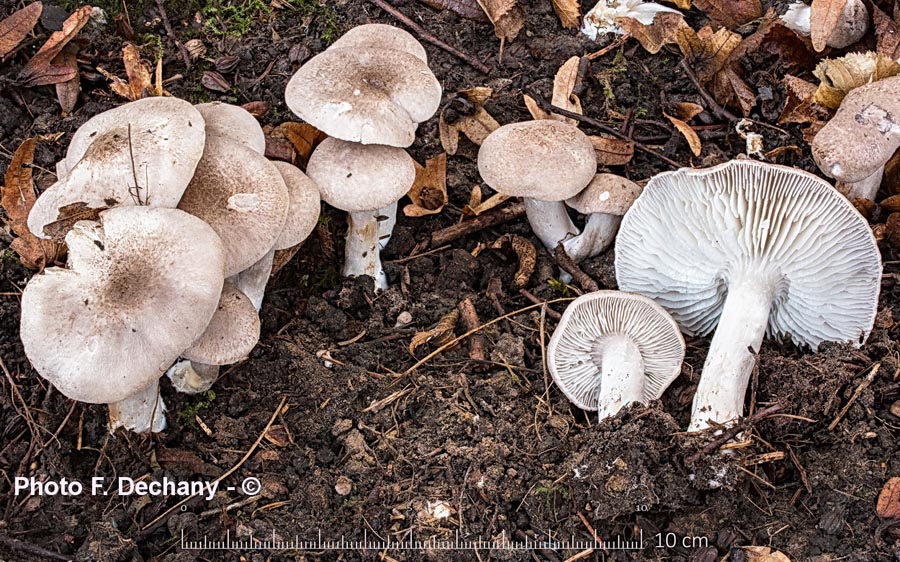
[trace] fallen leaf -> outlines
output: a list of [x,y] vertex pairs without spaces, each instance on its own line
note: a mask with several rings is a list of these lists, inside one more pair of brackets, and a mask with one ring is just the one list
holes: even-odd
[[676,118],[663,112],[663,114],[675,127],[684,137],[687,141],[692,152],[695,156],[699,156],[702,150],[702,144],[700,139],[696,132],[693,128],[684,121]]
[[291,144],[296,152],[300,169],[305,169],[307,163],[311,154],[318,144],[327,138],[326,134],[311,125],[306,123],[287,122],[280,125],[279,129],[284,136]]
[[231,86],[225,77],[217,71],[204,71],[201,78],[201,85],[206,89],[222,93],[230,92]]
[[695,33],[688,25],[679,29],[675,39],[683,55],[701,83],[707,83],[726,66],[732,54],[742,41],[742,36],[725,28],[721,28],[714,33],[711,27],[706,26]]
[[169,449],[161,446],[156,449],[156,462],[163,468],[170,469],[176,469],[182,472],[187,472],[191,474],[200,474],[204,472],[205,468],[205,464],[197,454],[187,450],[179,449]]
[[517,289],[526,287],[534,271],[536,263],[536,250],[533,244],[528,240],[521,236],[506,233],[489,246],[493,249],[500,249],[507,245],[511,247],[516,254],[518,259],[518,268],[514,276],[514,283]]
[[748,546],[739,548],[746,554],[745,562],[791,562],[789,558],[779,551],[769,548],[771,547],[755,546]]
[[763,16],[763,9],[759,0],[694,0],[693,4],[707,15],[714,24],[732,29],[739,27]]
[[22,40],[30,33],[38,21],[42,12],[43,7],[41,2],[35,2],[15,12],[0,22],[0,59],[2,59],[17,47]]
[[415,162],[416,174],[414,183],[407,194],[413,203],[405,206],[403,210],[404,215],[411,217],[417,217],[439,213],[444,207],[448,201],[446,181],[446,172],[447,156],[445,152],[435,157],[427,160],[424,167]]
[[883,519],[900,519],[900,477],[893,477],[888,480],[881,491],[878,498],[876,508],[876,514]]
[[559,18],[561,23],[564,28],[572,28],[576,29],[581,27],[581,20],[582,12],[580,4],[577,0],[551,0],[554,10]]
[[864,53],[850,53],[842,57],[834,59],[825,59],[818,64],[813,73],[821,82],[814,96],[814,101],[831,109],[837,109],[845,96],[850,90],[863,85],[900,74],[900,63],[881,54],[869,51]]
[[412,338],[408,348],[409,353],[414,355],[416,349],[421,346],[431,341],[438,345],[443,345],[452,339],[455,326],[459,317],[459,310],[455,307],[451,311],[443,316],[435,327],[429,330],[422,332],[417,332]]
[[813,98],[817,88],[815,84],[791,75],[786,75],[783,80],[786,94],[785,105],[778,120],[779,124],[797,123],[801,124],[812,123],[818,120],[820,116]]
[[279,447],[285,447],[291,444],[292,442],[291,436],[283,425],[278,424],[270,427],[266,432],[264,436],[267,442]]
[[839,24],[842,18],[842,13],[847,3],[847,0],[812,0],[810,8],[810,37],[815,51],[820,52],[827,47],[826,42]]
[[32,177],[32,164],[36,141],[32,138],[23,142],[14,153],[5,174],[4,184],[0,190],[0,205],[4,210],[8,218],[7,223],[16,236],[9,247],[19,255],[23,266],[32,269],[41,269],[57,260],[61,253],[61,248],[52,241],[41,239],[32,234],[27,225],[28,215],[36,199]]
[[756,104],[757,94],[734,69],[728,66],[714,76],[712,91],[715,98],[720,104],[729,105],[736,102],[741,109],[744,116],[749,115],[751,111]]
[[885,165],[884,170],[884,178],[882,183],[886,187],[887,191],[891,196],[900,194],[900,151],[897,151]]
[[877,43],[876,51],[894,60],[900,59],[900,25],[884,12],[874,5],[870,5],[875,29],[875,35]]
[[[574,56],[566,61],[559,69],[556,74],[554,80],[553,93],[551,103],[555,106],[580,114],[582,113],[581,103],[578,97],[573,92],[578,76],[580,57]],[[551,118],[575,125],[578,123],[573,119],[554,114]]]
[[480,186],[477,185],[472,188],[469,201],[462,209],[463,216],[477,216],[485,212],[498,206],[510,198],[508,196],[497,193],[490,197],[486,200],[482,200],[482,192]]
[[524,93],[523,98],[526,107],[534,120],[550,119],[554,116],[551,113],[544,111],[532,97]]
[[269,106],[267,102],[261,101],[251,101],[240,106],[247,111],[256,118],[258,119],[264,116],[268,112]]
[[77,64],[77,47],[69,43],[53,61],[53,65],[65,66],[74,70],[74,74],[73,78],[67,81],[58,83],[55,86],[57,96],[64,116],[67,115],[73,111],[77,103],[80,92],[80,75]]
[[437,10],[449,10],[458,14],[463,17],[474,20],[481,21],[490,21],[485,13],[481,8],[476,0],[420,0],[425,4]]
[[589,136],[597,157],[598,164],[608,166],[619,166],[627,164],[633,158],[634,152],[634,143],[626,140],[601,136]]
[[[481,105],[490,95],[491,90],[487,88],[477,88],[470,90],[459,92],[459,96],[449,104],[441,113],[439,120],[439,130],[441,143],[444,150],[448,155],[455,155],[458,148],[459,133],[462,133],[474,143],[479,146],[489,134],[501,126]],[[452,120],[449,114],[452,110]]]
[[46,225],[43,230],[44,234],[57,242],[62,243],[66,235],[73,227],[75,223],[82,220],[95,221],[98,219],[101,212],[107,209],[106,207],[96,208],[92,208],[82,202],[77,202],[59,208],[56,220]]
[[54,84],[72,79],[75,73],[68,67],[54,66],[52,62],[60,52],[78,33],[90,19],[92,11],[92,6],[84,6],[71,14],[65,21],[61,31],[54,32],[43,46],[27,63],[19,75],[19,82],[26,87],[31,87]]
[[690,102],[675,102],[670,105],[670,113],[672,116],[685,122],[689,121],[704,111],[703,106]]
[[518,5],[517,0],[476,0],[493,25],[496,37],[504,41],[513,41],[523,26],[525,21],[525,11]]
[[659,52],[663,45],[675,42],[679,32],[683,27],[688,27],[681,14],[662,12],[656,14],[650,26],[643,24],[635,19],[627,17],[615,17],[615,24],[622,28],[625,32],[635,38],[645,50],[652,54]]

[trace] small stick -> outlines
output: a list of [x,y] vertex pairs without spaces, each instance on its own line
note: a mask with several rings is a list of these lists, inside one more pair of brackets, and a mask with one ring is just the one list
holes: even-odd
[[696,75],[689,65],[686,59],[682,59],[680,65],[694,86],[707,103],[714,114],[721,118],[731,122],[739,120],[736,116],[719,104],[700,83]]
[[880,363],[876,363],[872,368],[870,372],[866,377],[859,385],[856,389],[847,403],[829,425],[827,429],[830,431],[834,430],[861,394],[873,381],[880,369]]
[[717,438],[709,443],[696,453],[687,459],[689,463],[695,462],[702,456],[710,454],[742,432],[754,424],[783,410],[785,406],[783,403],[777,403],[769,407],[759,410],[749,417],[738,423],[726,430]]
[[485,75],[490,73],[490,68],[470,55],[446,43],[427,31],[401,12],[391,5],[385,0],[368,0],[373,4],[385,11],[411,29],[424,40],[442,49],[465,62]]
[[682,168],[681,164],[653,150],[647,146],[622,134],[617,130],[597,120],[553,105],[543,98],[538,94],[532,92],[528,95],[533,98],[543,110],[549,112],[571,118],[577,121],[586,123],[617,138],[628,141],[634,142],[634,147],[639,150],[664,162],[675,168]]
[[[473,303],[470,298],[466,298],[458,304],[458,308],[463,325],[467,331],[474,332],[469,339],[469,358],[476,361],[485,361],[486,357],[485,350],[485,340],[484,336],[480,331],[481,323],[479,319]],[[479,366],[483,367],[483,364]]]
[[[520,294],[534,304],[543,305],[545,301],[542,301],[537,297],[524,288],[519,290]],[[546,310],[546,315],[557,322],[561,319],[562,315],[554,310],[548,307]]]
[[[486,294],[498,315],[502,316],[506,314],[506,312],[500,301],[500,297],[504,294],[500,277],[496,275],[492,275],[489,280],[486,290]],[[504,328],[507,332],[511,332],[511,327],[508,320],[504,319]]]
[[191,60],[190,55],[187,50],[177,37],[170,23],[165,9],[163,4],[163,0],[156,0],[156,2],[160,15],[163,24],[167,34],[176,45],[186,66],[187,70],[191,68]]
[[517,203],[486,212],[472,219],[434,232],[431,237],[431,246],[436,247],[442,246],[452,241],[472,233],[509,221],[525,216],[525,208],[524,203]]
[[11,549],[42,557],[48,559],[67,561],[72,559],[72,557],[54,552],[21,540],[4,536],[0,536],[0,543],[4,544]]
[[585,273],[572,259],[566,252],[562,243],[560,242],[555,249],[553,253],[554,260],[563,270],[570,274],[573,278],[585,292],[595,292],[600,290],[598,283]]

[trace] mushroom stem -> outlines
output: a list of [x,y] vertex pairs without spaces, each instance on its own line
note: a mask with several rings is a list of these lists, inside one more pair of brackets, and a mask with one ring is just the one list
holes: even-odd
[[576,263],[588,258],[598,255],[608,248],[613,241],[623,217],[604,213],[591,213],[585,225],[585,229],[580,235],[567,239],[564,243],[564,247],[567,253]]
[[881,184],[884,170],[883,166],[871,175],[857,182],[839,182],[838,189],[846,194],[846,197],[850,200],[861,198],[874,201]]
[[247,269],[227,279],[230,282],[240,291],[248,297],[258,312],[260,311],[265,292],[266,287],[272,271],[275,249],[273,248],[258,261]]
[[383,270],[379,253],[379,222],[376,218],[382,212],[376,209],[375,211],[349,212],[349,226],[345,249],[345,259],[342,274],[347,277],[367,275],[375,279],[375,288],[382,291],[388,287],[387,278]]
[[380,209],[376,212],[376,216],[382,217],[378,222],[378,227],[379,247],[382,251],[390,241],[393,229],[397,221],[397,211],[398,203],[396,201]]
[[598,407],[599,420],[614,416],[623,407],[633,402],[644,402],[644,363],[638,347],[630,337],[623,335],[613,335],[599,340],[593,351],[594,362],[601,365],[601,378],[599,386]]
[[757,275],[749,274],[735,279],[730,284],[718,325],[710,346],[693,403],[691,419],[688,431],[701,431],[710,427],[710,421],[722,424],[732,422],[742,415],[746,390],[767,326],[775,290],[775,283]]
[[561,201],[543,201],[527,197],[523,198],[526,214],[533,231],[551,254],[559,243],[571,237],[579,234],[579,230],[574,224],[568,214],[566,205]]
[[217,379],[219,374],[219,365],[210,365],[184,360],[180,360],[170,367],[166,374],[170,379],[174,388],[179,392],[189,394],[195,394],[207,391]]
[[158,380],[144,390],[121,401],[109,405],[109,429],[112,434],[119,426],[138,433],[161,432],[166,428],[165,412],[166,408],[159,391],[159,384]]

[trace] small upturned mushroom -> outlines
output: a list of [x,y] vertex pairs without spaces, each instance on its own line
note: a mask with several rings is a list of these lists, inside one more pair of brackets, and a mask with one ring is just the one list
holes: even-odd
[[386,289],[388,285],[380,260],[379,231],[379,221],[388,220],[396,216],[397,201],[407,193],[415,180],[415,165],[411,157],[402,149],[389,146],[366,145],[329,138],[319,145],[308,160],[307,173],[319,188],[323,200],[334,207],[349,212],[349,223],[343,270],[343,275],[348,277],[365,275],[373,277],[377,289]]
[[226,138],[244,145],[258,153],[264,156],[266,144],[264,132],[255,117],[242,107],[221,102],[209,102],[194,106],[204,119],[207,137],[219,137]]
[[413,143],[417,126],[434,115],[439,107],[442,91],[441,86],[425,62],[417,56],[403,50],[375,48],[362,49],[330,48],[312,58],[297,71],[287,85],[285,96],[288,107],[297,115],[331,137],[366,144],[378,144],[405,148]]
[[565,241],[564,246],[568,255],[576,262],[598,255],[611,245],[624,215],[641,192],[641,187],[627,179],[613,174],[604,173],[596,175],[589,185],[576,196],[565,201],[567,205],[581,214],[588,215],[584,230],[580,234]]
[[202,335],[196,340],[182,354],[183,358],[208,365],[223,365],[235,363],[247,357],[259,340],[260,332],[260,320],[256,309],[250,299],[230,283],[225,282],[216,311]]
[[153,97],[125,104],[95,116],[79,128],[73,136],[65,160],[58,168],[64,175],[38,198],[28,217],[28,228],[38,237],[47,238],[44,228],[60,219],[60,209],[79,203],[93,210],[132,205],[172,208],[176,207],[193,175],[203,153],[206,136],[203,116],[190,103],[171,97]]
[[23,292],[20,334],[26,354],[37,372],[67,397],[83,402],[112,404],[129,401],[120,408],[135,427],[151,427],[150,418],[161,412],[162,405],[143,412],[143,417],[133,410],[139,403],[157,405],[146,398],[173,361],[205,331],[216,310],[224,280],[224,253],[220,239],[206,222],[176,209],[140,207],[120,207],[101,212],[99,222],[79,221],[65,237],[69,250],[67,268],[49,268],[31,279]]
[[403,51],[415,56],[427,64],[427,54],[421,43],[412,35],[403,29],[390,25],[373,23],[361,25],[352,28],[334,42],[328,49],[391,49]]
[[[869,27],[869,13],[863,0],[847,0],[845,3],[836,25],[824,42],[818,37],[813,38],[813,46],[816,51],[823,51],[826,46],[837,49],[842,49],[854,44],[863,38]],[[798,1],[789,5],[788,9],[780,18],[788,28],[799,34],[807,37],[811,36],[811,7],[803,2]]]
[[840,190],[850,199],[861,198],[875,200],[882,178],[884,166],[900,146],[900,76],[895,76],[853,89],[847,94],[833,118],[817,133],[812,142],[812,154],[822,172],[838,181]]
[[623,407],[634,402],[645,404],[657,399],[680,373],[685,351],[685,345],[678,325],[664,309],[646,297],[617,291],[599,291],[582,295],[568,306],[550,340],[547,350],[547,367],[558,387],[579,408],[598,412],[600,420],[613,416]]
[[870,227],[852,204],[820,178],[801,170],[747,160],[737,160],[707,169],[683,169],[654,176],[623,220],[616,242],[616,274],[620,289],[648,296],[669,311],[687,335],[704,336],[715,329],[694,401],[689,431],[703,430],[712,423],[727,424],[742,415],[747,385],[764,336],[789,337],[797,344],[815,349],[825,341],[863,343],[874,325],[881,280],[881,257]]
[[574,125],[554,120],[536,120],[502,125],[486,137],[479,150],[477,161],[479,172],[486,184],[501,194],[514,197],[523,197],[529,222],[535,234],[552,254],[558,243],[579,233],[568,214],[564,201],[575,196],[585,188],[594,177],[597,165],[596,154],[589,138]]

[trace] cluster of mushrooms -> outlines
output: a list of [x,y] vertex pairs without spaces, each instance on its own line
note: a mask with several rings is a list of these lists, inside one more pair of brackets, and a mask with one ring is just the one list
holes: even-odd
[[[443,91],[427,64],[425,49],[408,32],[374,23],[354,28],[300,68],[287,85],[286,103],[293,112],[329,136],[311,154],[306,171],[264,158],[265,138],[255,119],[240,108],[224,104],[192,105],[173,98],[153,98],[127,104],[91,119],[76,133],[58,170],[59,182],[42,194],[29,217],[29,226],[38,236],[64,235],[69,249],[68,268],[51,268],[31,280],[24,293],[21,333],[26,352],[37,370],[69,398],[111,405],[111,424],[144,432],[165,427],[157,380],[167,371],[180,391],[208,389],[221,365],[244,359],[260,337],[258,315],[275,250],[299,244],[309,235],[318,217],[320,199],[350,214],[343,275],[372,277],[378,290],[389,286],[379,258],[396,220],[397,203],[413,186],[416,166],[404,149],[413,143],[417,127],[437,112]],[[814,349],[825,341],[863,343],[873,327],[880,287],[881,259],[871,228],[847,198],[824,180],[797,169],[744,159],[705,169],[683,169],[654,176],[643,188],[627,179],[598,171],[591,140],[572,123],[550,119],[504,125],[487,136],[478,153],[478,169],[485,182],[497,192],[523,199],[535,235],[552,252],[560,243],[576,262],[601,253],[615,243],[618,290],[581,295],[566,310],[548,345],[548,368],[561,391],[578,407],[611,417],[627,404],[656,400],[680,373],[686,347],[682,335],[703,336],[715,331],[695,397],[689,430],[694,431],[729,423],[741,416],[747,384],[764,336],[787,338]],[[893,122],[900,77],[871,84],[850,93],[835,118],[817,136],[812,149],[821,168],[855,196],[874,196],[886,161],[900,145],[900,127]],[[586,216],[583,231],[572,222],[569,208]],[[846,130],[867,142],[847,147]],[[90,220],[72,221],[88,210],[100,214]]]

